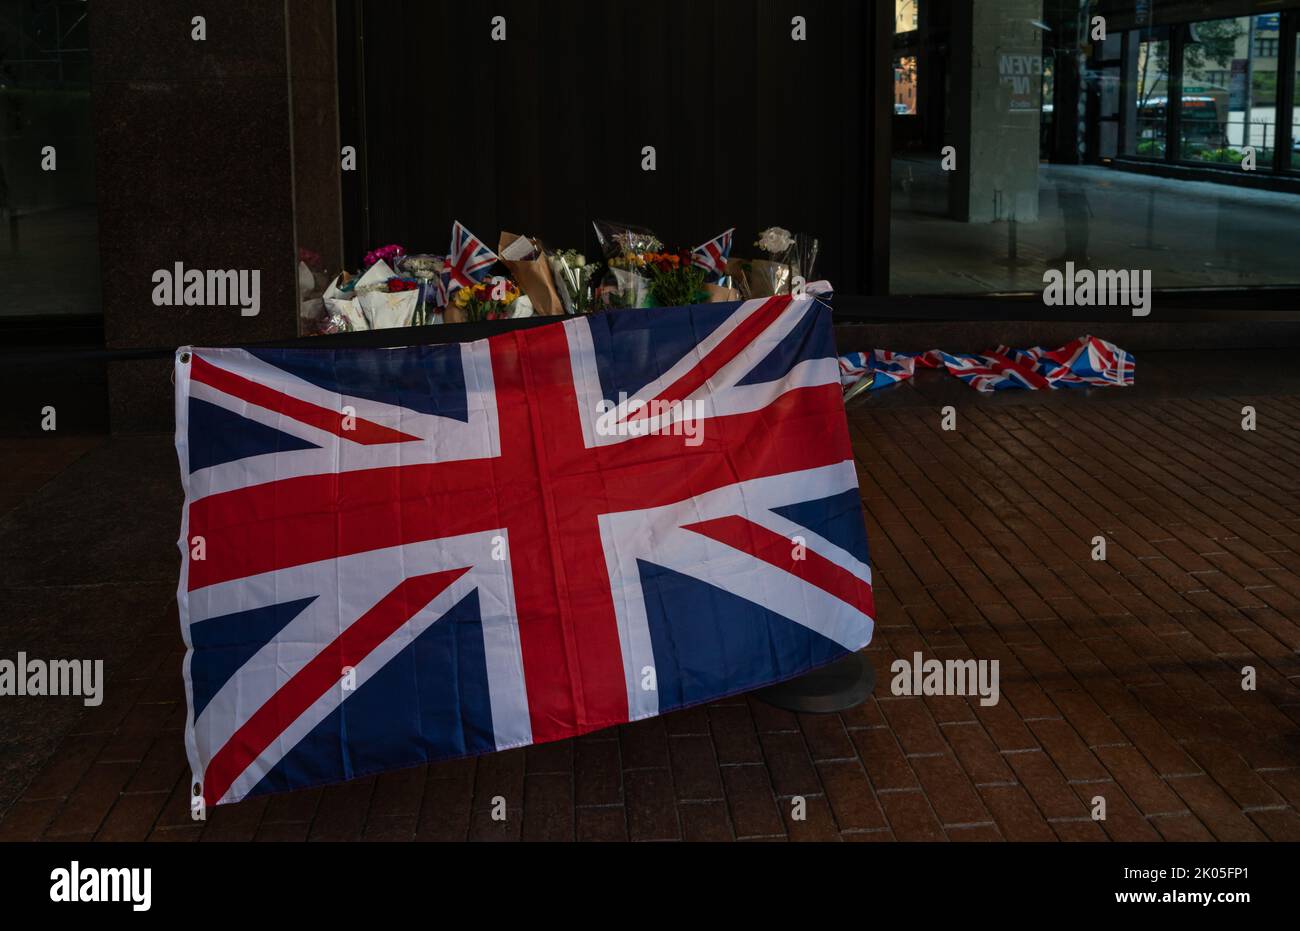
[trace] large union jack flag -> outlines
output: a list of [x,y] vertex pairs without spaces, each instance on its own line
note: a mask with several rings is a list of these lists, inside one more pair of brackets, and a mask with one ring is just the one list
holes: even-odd
[[185,492],[178,591],[189,714],[185,738],[191,766],[208,805],[425,762],[563,738],[783,680],[866,646],[874,623],[867,543],[826,304],[783,296],[749,302],[609,313],[458,344],[387,349],[181,349],[176,360],[177,446]]

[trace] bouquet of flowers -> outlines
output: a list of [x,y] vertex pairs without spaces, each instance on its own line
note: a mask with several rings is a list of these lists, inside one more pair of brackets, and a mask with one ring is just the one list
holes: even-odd
[[539,242],[534,238],[503,231],[499,239],[498,255],[511,277],[529,299],[535,311],[542,315],[560,315],[565,313],[565,306],[557,290],[550,265]]
[[439,311],[440,282],[445,265],[445,257],[428,254],[402,255],[397,262],[397,268],[405,277],[417,280],[419,287],[419,294],[414,321],[415,325],[422,325],[436,322],[436,315]]
[[517,313],[516,303],[521,301],[521,291],[515,283],[505,278],[497,279],[462,287],[453,293],[447,313],[447,322],[475,322],[504,319],[514,316],[531,316],[531,308],[525,313]]
[[659,254],[664,247],[662,243],[649,229],[605,221],[593,221],[598,241],[604,253],[608,270],[599,290],[602,303],[609,307],[650,307],[650,290],[651,278],[646,269],[645,255],[650,253]]
[[413,324],[420,297],[420,285],[416,279],[398,277],[384,259],[379,259],[356,282],[352,290],[368,329],[378,329],[409,326]]
[[589,314],[596,306],[593,282],[600,263],[589,263],[582,253],[573,249],[547,253],[547,259],[566,313],[573,314]]
[[396,244],[389,244],[372,250],[366,254],[363,260],[363,267],[367,269],[379,262],[383,262],[390,266],[396,264],[400,258],[406,254],[405,248]]
[[806,282],[811,281],[820,244],[817,239],[804,234],[796,234],[775,225],[762,231],[754,245],[765,255],[765,259],[729,264],[744,295],[748,298],[790,293],[795,277],[800,277]]
[[[343,321],[343,332],[370,329],[355,290],[360,280],[344,271],[333,279],[322,295],[327,319]],[[383,272],[378,272],[370,280],[374,280]]]
[[707,302],[708,298],[705,291],[706,271],[692,263],[692,257],[689,251],[683,250],[675,253],[659,252],[645,253],[641,258],[650,281],[650,295],[655,305],[667,307]]

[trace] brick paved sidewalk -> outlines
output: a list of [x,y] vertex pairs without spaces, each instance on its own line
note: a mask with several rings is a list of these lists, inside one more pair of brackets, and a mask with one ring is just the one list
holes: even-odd
[[[67,734],[12,801],[0,796],[0,839],[518,839],[1135,840],[1139,839],[1300,840],[1300,398],[1283,396],[1189,400],[978,402],[961,406],[957,431],[943,432],[936,408],[866,404],[850,414],[875,568],[878,626],[869,654],[879,674],[875,699],[843,715],[795,716],[742,697],[559,743],[388,774],[335,787],[266,797],[214,810],[202,825],[188,819],[180,638],[166,592],[177,510],[168,437],[109,442],[69,469],[119,470],[123,484],[151,468],[156,509],[138,521],[116,512],[119,528],[144,522],[134,558],[152,560],[149,576],[93,583],[146,592],[111,619],[123,656],[109,665],[108,699],[66,724]],[[991,708],[960,697],[891,697],[889,663],[917,651],[928,657],[1000,660],[1002,701]],[[22,555],[42,519],[20,506],[0,519],[0,558],[27,559],[6,594],[26,597],[82,566]],[[42,620],[35,609],[0,636],[1,655],[12,655]],[[1257,407],[1259,430],[1241,430],[1241,407]],[[490,819],[491,798],[507,798],[507,820]],[[807,799],[807,820],[790,820],[794,795]],[[1090,559],[1097,534],[1109,541],[1106,562]],[[1243,692],[1241,668],[1257,670],[1257,690]],[[1092,798],[1106,799],[1106,821],[1090,819]],[[32,735],[12,732],[1,737],[7,747]]]

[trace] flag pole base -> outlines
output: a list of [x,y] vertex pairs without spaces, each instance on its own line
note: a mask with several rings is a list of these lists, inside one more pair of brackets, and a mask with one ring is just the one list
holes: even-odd
[[875,670],[864,653],[852,653],[841,659],[797,678],[758,690],[753,694],[760,700],[775,707],[794,712],[811,713],[833,713],[849,709],[863,702],[872,692],[875,682]]

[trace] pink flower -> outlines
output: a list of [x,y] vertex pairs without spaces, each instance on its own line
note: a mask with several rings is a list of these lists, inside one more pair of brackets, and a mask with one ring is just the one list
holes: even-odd
[[391,244],[369,251],[364,258],[364,265],[367,269],[382,260],[391,265],[398,258],[406,254],[405,248],[396,244]]

